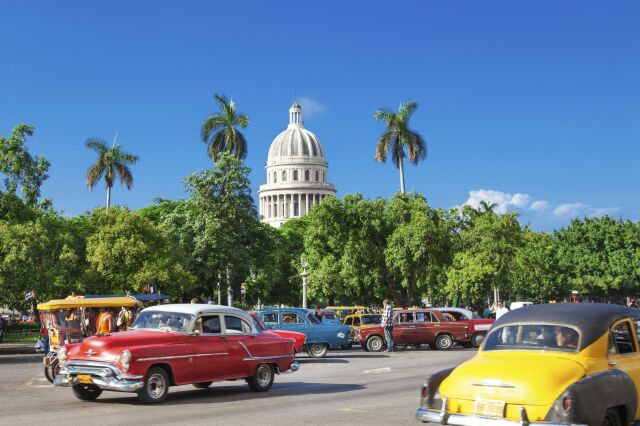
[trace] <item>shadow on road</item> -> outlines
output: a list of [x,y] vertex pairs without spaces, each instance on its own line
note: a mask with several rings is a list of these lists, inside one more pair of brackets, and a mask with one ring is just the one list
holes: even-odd
[[39,354],[28,355],[20,354],[13,355],[0,355],[0,364],[27,364],[31,363],[38,364],[42,364],[43,355]]
[[[285,383],[275,383],[269,391],[260,393],[254,392],[246,385],[242,386],[219,386],[213,385],[209,388],[205,389],[181,390],[175,389],[169,392],[167,399],[161,405],[207,404],[243,400],[250,400],[280,396],[284,396],[329,394],[364,390],[367,386],[356,384],[339,384],[296,382],[287,382]],[[145,406],[135,397],[122,397],[121,394],[103,393],[101,397],[91,403],[95,404],[106,403],[110,404],[117,403]],[[105,396],[105,395],[114,395],[113,399]]]

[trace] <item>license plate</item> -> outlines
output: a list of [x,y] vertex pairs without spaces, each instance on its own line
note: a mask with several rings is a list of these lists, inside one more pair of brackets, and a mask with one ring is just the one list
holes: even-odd
[[505,401],[489,400],[481,398],[477,398],[475,404],[475,414],[478,415],[493,417],[504,417]]
[[91,375],[77,375],[77,378],[80,383],[87,384],[91,384],[92,382],[92,380]]

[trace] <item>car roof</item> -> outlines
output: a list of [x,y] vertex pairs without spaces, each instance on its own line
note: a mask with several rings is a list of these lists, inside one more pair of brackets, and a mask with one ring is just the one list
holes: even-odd
[[243,310],[237,308],[221,305],[197,304],[165,304],[148,307],[141,312],[153,311],[168,312],[182,313],[196,315],[210,313],[228,313],[248,317],[248,314]]
[[441,312],[456,312],[464,314],[466,317],[471,318],[473,317],[473,313],[469,310],[464,308],[450,307],[439,307],[435,309]]
[[301,308],[276,308],[268,307],[270,308],[266,308],[256,311],[259,312],[282,312],[282,311],[299,313],[305,315],[303,314],[308,314],[310,310],[309,309]]
[[526,323],[554,324],[576,328],[582,336],[580,351],[590,345],[608,331],[615,322],[628,317],[640,317],[640,311],[622,305],[591,303],[557,303],[553,304],[530,305],[510,311],[495,322],[493,328],[511,324]]

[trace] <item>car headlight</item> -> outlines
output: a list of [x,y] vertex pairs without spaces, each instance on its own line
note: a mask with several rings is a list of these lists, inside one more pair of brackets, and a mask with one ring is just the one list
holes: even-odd
[[131,353],[127,350],[125,350],[120,353],[119,357],[119,361],[122,367],[123,372],[127,373],[130,367],[131,355]]
[[63,346],[64,347],[60,347],[57,352],[57,357],[60,362],[64,362],[66,360],[67,354],[67,349]]

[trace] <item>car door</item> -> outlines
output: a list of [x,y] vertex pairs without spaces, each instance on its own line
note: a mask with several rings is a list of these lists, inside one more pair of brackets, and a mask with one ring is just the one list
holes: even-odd
[[432,313],[427,311],[428,312],[417,312],[415,320],[418,343],[423,344],[433,343],[435,340],[435,325],[439,323],[433,323],[438,320]]
[[416,326],[414,320],[414,312],[400,312],[395,315],[394,321],[393,336],[394,344],[413,344],[417,343],[417,339]]
[[[640,389],[640,354],[638,351],[638,341],[636,336],[638,323],[634,324],[630,319],[624,319],[614,324],[610,331],[609,348],[609,354],[608,356],[610,368],[623,371],[629,375],[635,384],[636,389]],[[638,407],[636,414],[636,419],[640,414],[640,407]]]
[[263,312],[259,314],[260,320],[264,326],[268,329],[279,329],[281,328],[279,323],[280,321],[278,312]]
[[193,362],[193,381],[207,381],[219,379],[225,377],[227,366],[227,358],[229,354],[229,350],[226,338],[222,332],[222,324],[220,315],[216,314],[206,314],[199,317],[196,321],[194,331],[200,334],[190,338],[190,352],[194,355]]
[[226,361],[227,366],[225,374],[228,378],[246,377],[246,365],[245,358],[253,356],[256,351],[252,350],[256,334],[252,332],[252,328],[250,324],[238,316],[230,314],[224,314],[224,324],[223,333],[226,339],[228,354]]

